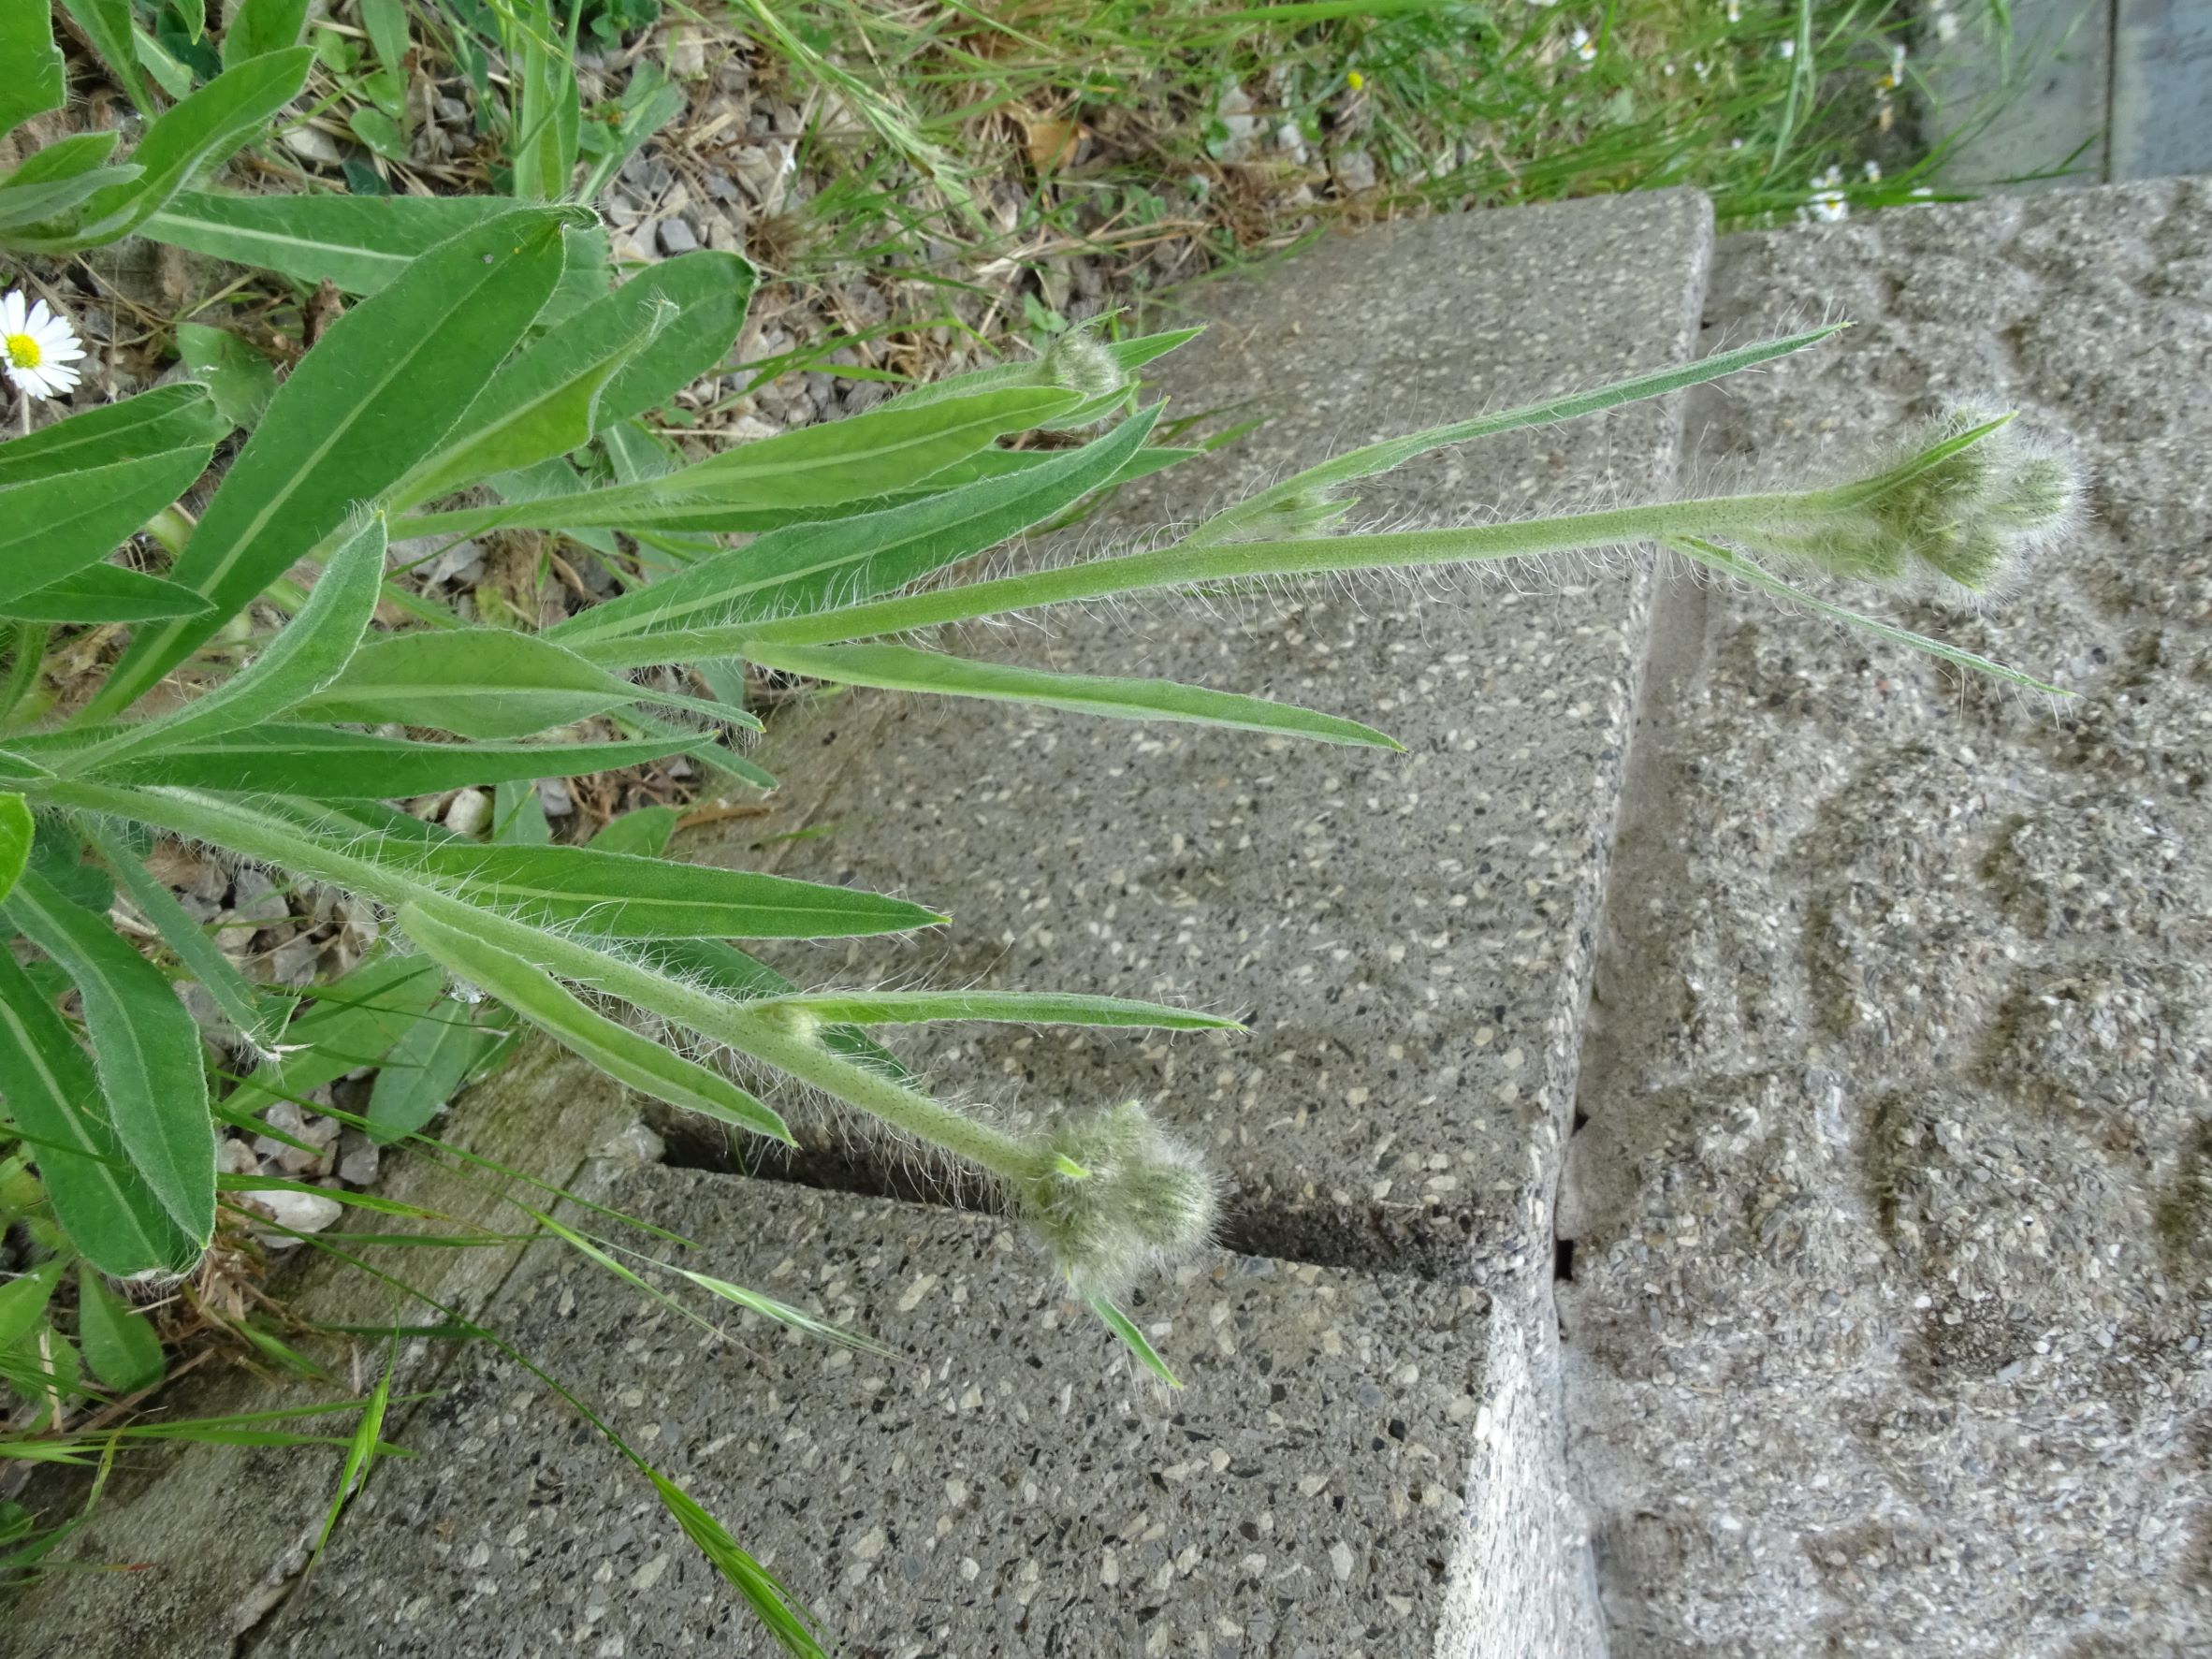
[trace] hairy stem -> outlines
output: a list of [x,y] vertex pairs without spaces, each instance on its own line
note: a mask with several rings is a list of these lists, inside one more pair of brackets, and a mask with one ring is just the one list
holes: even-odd
[[770,621],[638,635],[580,644],[581,652],[605,667],[626,667],[745,652],[749,645],[798,646],[826,644],[1147,589],[1365,570],[1500,560],[1688,536],[1720,536],[1841,514],[1847,507],[1820,494],[1775,493],[1657,503],[1463,528],[1193,546],[1186,544]]
[[40,779],[22,785],[46,804],[132,820],[180,836],[204,840],[305,878],[329,882],[394,909],[410,903],[565,980],[614,996],[728,1046],[1011,1182],[1032,1179],[1052,1162],[1050,1154],[820,1045],[777,1018],[747,1011],[740,1004],[681,983],[623,955],[553,933],[452,896],[439,887],[317,840],[299,826],[236,804],[184,791],[123,787],[60,779]]

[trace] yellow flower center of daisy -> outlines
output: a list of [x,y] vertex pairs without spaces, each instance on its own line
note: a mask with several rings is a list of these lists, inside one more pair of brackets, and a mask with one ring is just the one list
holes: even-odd
[[39,342],[31,335],[24,333],[13,333],[0,339],[0,350],[4,350],[8,362],[17,369],[30,370],[38,368],[44,358]]

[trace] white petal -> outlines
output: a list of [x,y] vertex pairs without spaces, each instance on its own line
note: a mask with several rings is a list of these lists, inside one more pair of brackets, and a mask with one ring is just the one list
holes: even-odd
[[24,303],[21,291],[12,291],[0,296],[0,332],[13,333],[22,331],[24,318]]
[[41,298],[31,304],[24,330],[35,335],[42,332],[53,320],[45,301]]

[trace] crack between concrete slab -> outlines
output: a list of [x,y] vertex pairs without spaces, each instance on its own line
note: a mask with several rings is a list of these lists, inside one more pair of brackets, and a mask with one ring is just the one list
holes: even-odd
[[[304,1587],[323,1518],[317,1514],[285,1553],[271,1567],[269,1577],[232,1607],[233,1616],[244,1620],[231,1637],[230,1659],[253,1659],[298,1593]],[[494,1308],[528,1261],[529,1245],[516,1249],[511,1264],[482,1292],[480,1307]],[[410,1379],[410,1391],[416,1391],[415,1384],[434,1384],[465,1350],[459,1343],[434,1349],[424,1376]],[[415,1401],[395,1418],[387,1418],[385,1436],[397,1444],[415,1419],[432,1401]],[[357,1500],[376,1471],[372,1463],[359,1485],[347,1495],[330,1536],[334,1545],[352,1519]],[[578,1159],[562,1179],[553,1184],[564,1192],[575,1188],[599,1155],[594,1151]]]

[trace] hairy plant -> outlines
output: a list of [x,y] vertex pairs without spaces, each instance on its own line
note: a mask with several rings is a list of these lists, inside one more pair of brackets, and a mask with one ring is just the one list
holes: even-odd
[[[383,275],[278,387],[195,524],[175,510],[230,429],[205,388],[187,382],[80,414],[0,446],[0,614],[15,636],[9,703],[0,713],[0,911],[21,939],[0,954],[0,1090],[51,1226],[51,1267],[0,1289],[0,1343],[32,1389],[80,1386],[44,1301],[68,1255],[112,1277],[187,1272],[212,1239],[220,1188],[252,1193],[259,1177],[217,1179],[213,1113],[279,1091],[297,1041],[291,1004],[241,975],[143,867],[150,837],[176,837],[376,905],[394,937],[390,966],[494,1001],[633,1088],[755,1134],[789,1141],[785,1119],[730,1070],[786,1079],[977,1167],[1027,1223],[1051,1268],[1152,1366],[1165,1371],[1113,1301],[1135,1275],[1201,1246],[1213,1223],[1213,1181],[1137,1102],[1113,1102],[1026,1134],[923,1086],[864,1036],[867,1027],[955,1018],[1194,1029],[1232,1022],[1150,1003],[1040,992],[808,993],[730,941],[901,934],[946,920],[921,902],[606,848],[486,841],[413,818],[391,803],[458,787],[584,774],[687,753],[764,781],[723,739],[759,723],[740,707],[662,691],[631,674],[666,664],[748,662],[838,685],[1023,702],[1105,718],[1181,720],[1332,743],[1395,748],[1361,720],[1214,688],[968,660],[926,642],[933,626],[1072,603],[1653,543],[1847,618],[1768,572],[1777,559],[1863,579],[1922,574],[1963,593],[1988,586],[2013,553],[2066,520],[2074,486],[2065,467],[2014,442],[2003,420],[1962,414],[1860,480],[1434,530],[1345,532],[1351,486],[1434,449],[1680,390],[1814,344],[1822,328],[1574,395],[1361,447],[1230,505],[1168,545],[979,578],[963,564],[1128,478],[1190,457],[1149,443],[1161,409],[1139,404],[1138,371],[1188,334],[1112,342],[1078,334],[1041,359],[957,376],[851,418],[752,443],[673,469],[532,493],[516,479],[602,441],[723,359],[742,322],[751,272],[732,255],[689,255],[606,293],[585,210],[469,204],[470,221]],[[454,537],[497,530],[608,531],[694,550],[681,568],[532,635],[417,609],[415,627],[375,628],[390,537]],[[131,638],[87,705],[62,718],[36,692],[50,628],[127,622]],[[649,1467],[669,1506],[794,1646],[782,1591]],[[261,1060],[237,1096],[213,1099],[201,1031],[171,981],[197,982],[226,1041]],[[253,606],[304,563],[318,573],[287,621],[235,661]],[[109,561],[121,541],[159,521],[178,551],[164,575]],[[111,882],[124,886],[165,948],[150,955],[110,924]],[[1886,638],[2033,686],[2036,681],[1885,626]],[[1072,447],[1012,447],[1037,430],[1093,434]],[[574,728],[604,715],[634,735],[594,738]]]

